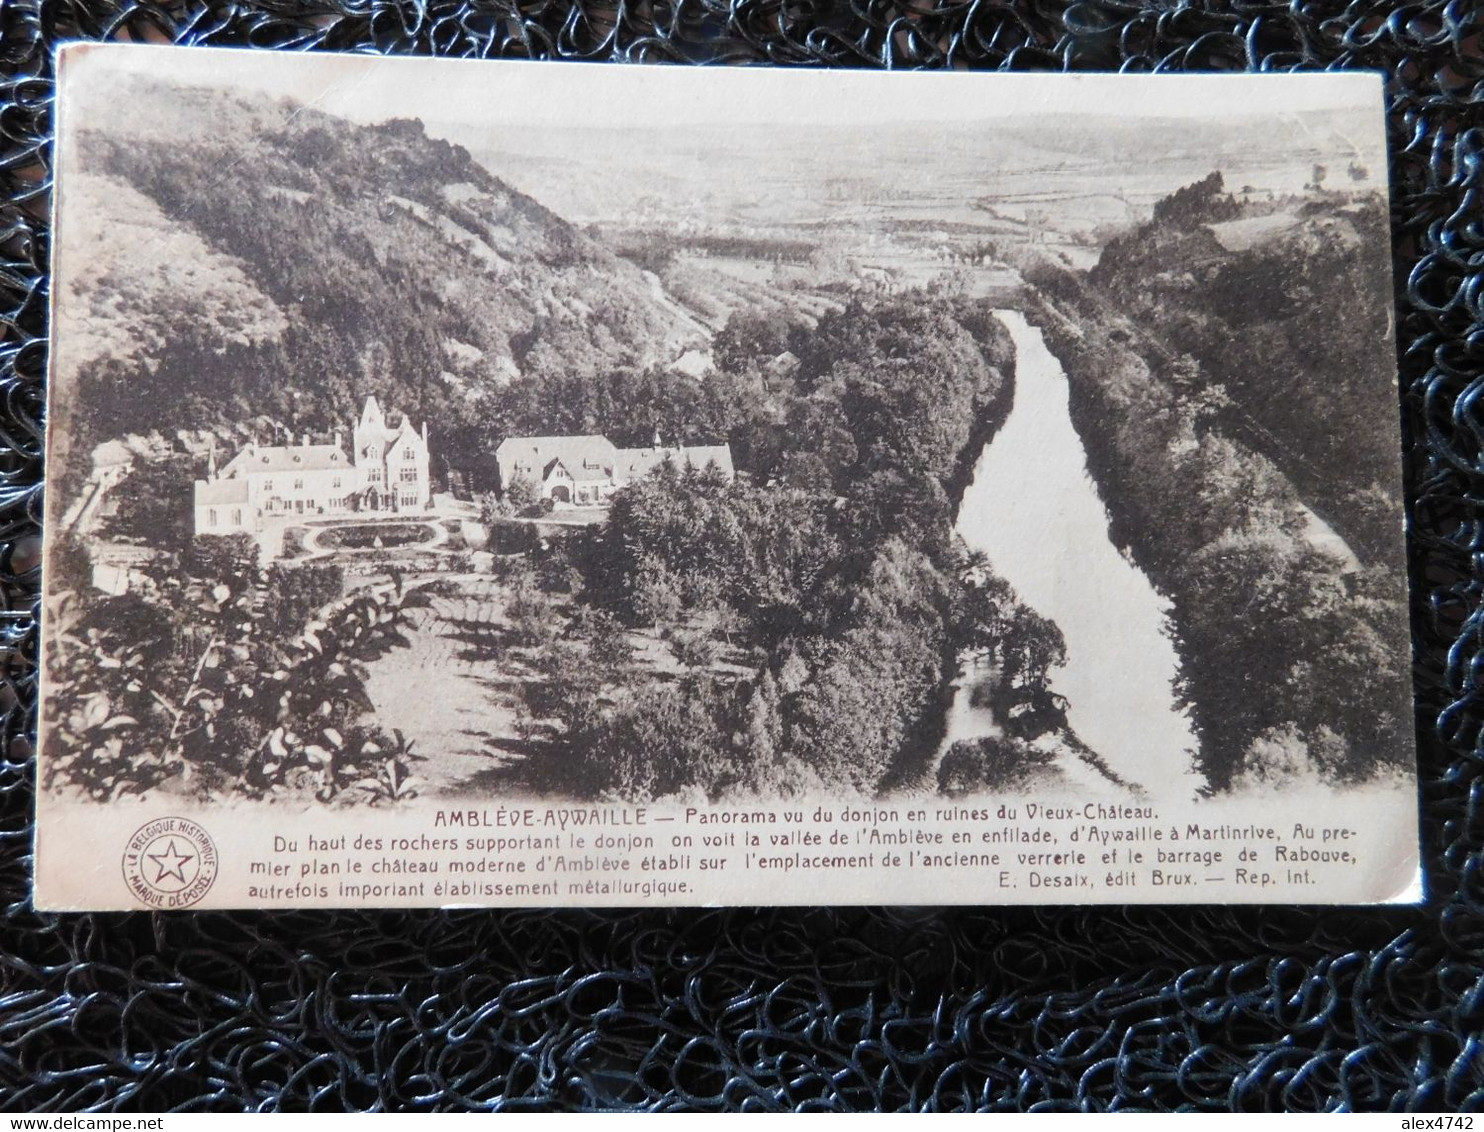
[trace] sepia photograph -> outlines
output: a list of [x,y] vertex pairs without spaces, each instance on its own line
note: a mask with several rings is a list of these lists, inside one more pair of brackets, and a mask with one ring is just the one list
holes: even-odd
[[[357,841],[379,828],[409,831],[381,873],[458,873],[459,855],[515,871],[578,872],[569,826],[619,827],[634,870],[683,887],[587,889],[596,903],[803,900],[828,872],[845,902],[1417,899],[1416,779],[1381,86],[1374,76],[1026,76],[735,71],[422,61],[90,45],[62,53],[40,738],[39,881],[63,907],[443,903],[432,876],[349,883]],[[124,857],[123,878],[64,878],[62,858],[81,835]],[[507,890],[471,889],[472,903],[585,903],[565,876]],[[890,876],[893,846],[941,855]],[[534,826],[498,848],[465,832]],[[823,839],[854,856],[785,857]],[[1110,862],[1116,841],[1150,844]]]

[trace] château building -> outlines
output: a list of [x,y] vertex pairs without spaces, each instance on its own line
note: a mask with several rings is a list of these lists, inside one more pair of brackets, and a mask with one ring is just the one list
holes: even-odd
[[515,437],[504,439],[495,452],[502,492],[509,492],[511,484],[522,478],[530,483],[541,500],[550,500],[555,507],[603,505],[614,491],[660,467],[668,459],[681,469],[688,466],[700,470],[713,465],[730,480],[735,474],[729,445],[691,446],[662,446],[657,435],[652,446],[644,448],[618,448],[602,435]]
[[207,479],[194,482],[195,534],[259,533],[266,521],[359,513],[398,513],[425,509],[432,499],[426,422],[419,431],[405,414],[397,426],[390,425],[374,397],[369,397],[352,429],[350,453],[346,453],[341,432],[336,432],[331,443],[314,444],[306,435],[300,445],[273,446],[250,443],[218,471],[214,451],[209,458]]

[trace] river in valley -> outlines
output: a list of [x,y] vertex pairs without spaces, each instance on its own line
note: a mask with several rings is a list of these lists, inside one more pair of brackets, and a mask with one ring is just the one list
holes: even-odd
[[[1175,707],[1172,685],[1179,659],[1163,627],[1168,604],[1139,570],[1109,540],[1109,518],[1087,469],[1083,445],[1069,418],[1069,382],[1037,330],[1018,313],[1002,311],[996,314],[1009,331],[1016,347],[1015,396],[1008,419],[982,453],[960,507],[956,528],[969,547],[985,554],[995,572],[1010,582],[1024,603],[1059,626],[1066,640],[1067,664],[1053,673],[1052,688],[1068,700],[1070,725],[1118,777],[1154,796],[1189,798],[1203,782],[1189,764],[1195,742],[1188,719]],[[957,692],[949,711],[947,742],[995,732],[989,712],[970,706],[966,687]],[[1061,767],[1075,785],[1111,785],[1070,754]],[[965,684],[972,682],[975,657],[965,657]]]

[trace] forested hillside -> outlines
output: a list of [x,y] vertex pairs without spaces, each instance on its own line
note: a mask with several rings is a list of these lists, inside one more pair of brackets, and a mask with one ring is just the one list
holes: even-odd
[[1340,532],[1363,559],[1396,561],[1401,503],[1397,453],[1395,359],[1390,331],[1389,240],[1385,201],[1378,195],[1241,204],[1226,192],[1219,173],[1168,198],[1151,222],[1110,243],[1089,280],[1143,330],[1144,345],[1170,359],[1199,358],[1202,382],[1220,385],[1229,401],[1218,414],[1221,430],[1267,456],[1299,487],[1308,503]]
[[[1379,214],[1370,201],[1298,205],[1287,214],[1243,207],[1224,193],[1218,175],[1165,200],[1153,222],[1112,244],[1087,277],[1044,264],[1025,273],[1035,287],[1030,308],[1072,383],[1072,415],[1113,522],[1112,534],[1172,603],[1171,624],[1182,668],[1178,689],[1199,738],[1198,766],[1214,791],[1315,776],[1333,782],[1353,782],[1409,765],[1411,755],[1405,569],[1401,551],[1394,365],[1385,334],[1389,303],[1374,262]],[[1345,538],[1354,559],[1323,537],[1315,512]]]
[[[780,343],[735,321],[726,332],[725,367],[710,380],[714,430],[730,440],[750,475],[731,481],[717,471],[669,467],[615,495],[607,523],[570,536],[555,547],[571,570],[545,569],[540,586],[579,598],[583,611],[545,650],[542,680],[526,685],[531,731],[556,721],[548,765],[573,767],[568,788],[634,800],[703,792],[711,797],[789,796],[825,783],[832,792],[932,786],[949,687],[965,651],[989,651],[995,676],[981,689],[1004,724],[1005,736],[961,744],[944,760],[935,784],[963,793],[1023,785],[1050,760],[1047,741],[1070,742],[1064,704],[1049,689],[1050,670],[1065,657],[1060,631],[1022,605],[1010,587],[967,553],[952,528],[968,467],[1004,421],[1013,397],[1014,348],[1003,326],[984,303],[916,293],[874,304],[854,304],[786,337],[800,364],[792,375],[768,377],[762,370]],[[614,629],[620,624],[654,626],[681,660],[681,679],[658,678],[638,667]],[[551,619],[537,598],[523,598],[532,635]],[[713,661],[724,650],[738,659],[720,672]]]
[[[192,92],[210,112],[171,116],[168,102],[181,94],[141,83],[126,98],[142,125],[80,135],[81,174],[66,184],[70,215],[87,226],[88,255],[64,262],[65,362],[76,370],[88,441],[153,429],[200,428],[264,417],[296,432],[340,427],[368,394],[433,425],[439,458],[476,477],[487,471],[489,394],[521,375],[592,373],[614,366],[639,372],[705,337],[707,331],[661,291],[651,277],[488,173],[461,148],[428,137],[416,120],[361,126],[287,102],[250,104],[211,91]],[[170,117],[176,131],[150,129],[154,117]]]

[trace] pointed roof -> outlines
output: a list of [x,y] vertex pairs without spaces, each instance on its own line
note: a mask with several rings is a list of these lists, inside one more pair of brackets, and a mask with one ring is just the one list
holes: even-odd
[[391,448],[402,438],[412,438],[421,442],[425,437],[414,425],[409,414],[402,413],[399,425],[391,426],[374,396],[368,396],[362,415],[355,429],[356,451],[358,455],[371,455],[378,459],[385,458]]
[[636,479],[646,475],[660,467],[669,458],[680,468],[689,467],[700,471],[713,463],[730,479],[735,473],[729,444],[717,445],[620,449],[616,450],[615,477],[621,481]]
[[574,475],[577,469],[612,468],[616,449],[605,436],[588,434],[573,436],[508,437],[496,449],[496,458],[502,469],[503,475],[506,463],[514,464],[532,472],[547,469],[553,460],[558,460]]
[[525,436],[506,437],[496,449],[497,457],[502,455],[529,454],[535,451],[594,451],[611,452],[615,448],[606,437],[598,434],[581,434],[577,435]]
[[208,481],[198,480],[194,482],[194,502],[196,506],[234,504],[246,504],[248,500],[248,488],[246,479],[236,478]]
[[350,463],[338,445],[324,445],[274,446],[251,446],[240,453],[221,470],[220,479],[228,479],[239,475],[283,473],[311,470],[341,469],[350,467]]
[[543,481],[551,476],[555,468],[560,467],[574,483],[606,481],[612,478],[613,466],[611,461],[595,461],[591,460],[570,464],[559,458],[554,458],[545,466],[542,476]]

